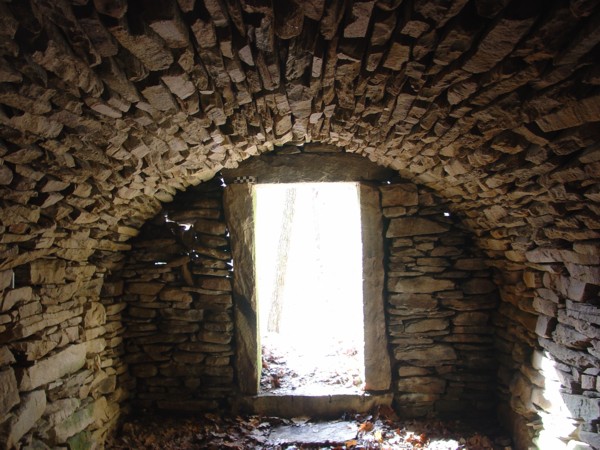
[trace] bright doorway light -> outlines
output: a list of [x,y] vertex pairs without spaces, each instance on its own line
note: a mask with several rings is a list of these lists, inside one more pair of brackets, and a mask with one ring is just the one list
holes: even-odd
[[357,183],[257,184],[254,189],[255,207],[256,276],[260,334],[263,347],[263,378],[260,385],[263,391],[324,395],[340,391],[357,393],[364,388],[364,341],[362,248],[359,191]]

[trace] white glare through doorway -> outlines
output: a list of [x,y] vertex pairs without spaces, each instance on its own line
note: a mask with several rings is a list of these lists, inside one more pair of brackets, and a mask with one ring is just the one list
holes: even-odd
[[364,334],[362,285],[363,275],[359,192],[357,183],[302,183],[298,184],[272,184],[255,186],[256,215],[255,222],[257,292],[259,307],[259,324],[263,355],[263,367],[261,381],[261,392],[319,395],[361,392],[364,386]]

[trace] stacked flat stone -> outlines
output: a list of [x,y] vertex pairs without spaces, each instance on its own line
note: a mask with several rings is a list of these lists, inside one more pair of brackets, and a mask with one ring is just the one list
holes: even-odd
[[231,280],[231,255],[222,205],[222,189],[219,178],[216,182],[204,183],[179,196],[146,225],[134,241],[121,273],[124,280],[124,300],[128,307],[123,312],[125,351],[124,361],[134,382],[129,387],[133,394],[134,409],[193,411],[212,411],[225,409],[233,394],[233,330]]
[[411,183],[396,183],[381,187],[382,210],[389,223],[385,235],[388,240],[387,289],[389,341],[396,364],[396,402],[399,413],[412,417],[424,417],[434,415],[457,417],[482,416],[496,407],[494,386],[498,364],[494,355],[494,331],[492,315],[498,304],[497,290],[483,256],[469,241],[469,235],[448,211],[448,204],[435,196]]

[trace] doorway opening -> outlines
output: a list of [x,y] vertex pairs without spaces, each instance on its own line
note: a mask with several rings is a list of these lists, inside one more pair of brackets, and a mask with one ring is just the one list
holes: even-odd
[[259,346],[262,350],[262,366],[259,370],[261,392],[300,395],[328,395],[334,393],[355,394],[363,392],[365,383],[363,292],[363,254],[361,228],[360,190],[357,183],[295,183],[291,184],[260,184],[254,186],[253,193],[255,208],[255,266],[258,310]]

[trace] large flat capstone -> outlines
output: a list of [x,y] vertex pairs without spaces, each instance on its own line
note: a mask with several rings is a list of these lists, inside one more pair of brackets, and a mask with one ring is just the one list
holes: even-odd
[[20,371],[18,376],[19,382],[19,391],[29,391],[81,369],[84,365],[86,360],[86,344],[76,344],[68,347],[64,350],[54,355],[39,361],[32,366]]

